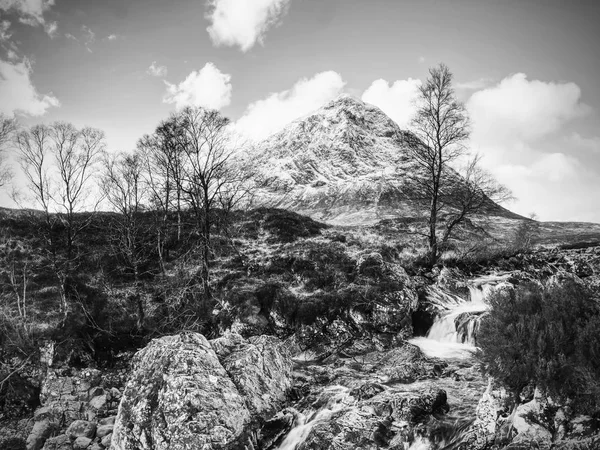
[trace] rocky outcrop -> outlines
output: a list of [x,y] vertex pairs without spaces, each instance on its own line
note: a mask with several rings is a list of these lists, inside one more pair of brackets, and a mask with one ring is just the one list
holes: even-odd
[[132,373],[119,408],[112,439],[112,449],[117,450],[173,450],[193,448],[212,449],[233,449],[247,440],[250,425],[259,421],[277,409],[285,398],[291,384],[291,363],[277,338],[262,336],[246,341],[238,335],[230,334],[211,342],[198,333],[183,333],[154,340],[134,357]]

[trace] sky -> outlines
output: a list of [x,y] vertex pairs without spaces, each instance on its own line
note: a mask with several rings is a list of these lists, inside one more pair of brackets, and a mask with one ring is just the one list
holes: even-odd
[[[428,77],[428,69],[443,61],[454,74],[456,95],[466,106],[473,124],[469,149],[482,155],[482,164],[515,194],[509,209],[525,215],[536,213],[541,220],[600,222],[600,61],[600,0],[107,0],[0,0],[0,113],[16,117],[23,126],[60,120],[104,130],[108,151],[133,151],[137,140],[178,109],[188,104],[221,110],[248,139],[260,140],[345,92],[380,107],[403,128],[408,129],[418,85]],[[13,206],[6,189],[0,193],[0,206]]]

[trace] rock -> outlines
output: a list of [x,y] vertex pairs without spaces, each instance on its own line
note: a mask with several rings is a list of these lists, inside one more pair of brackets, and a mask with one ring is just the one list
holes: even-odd
[[84,450],[88,448],[92,441],[91,439],[83,436],[79,436],[81,437],[76,438],[73,443],[73,450]]
[[[88,450],[104,450],[104,447],[100,444],[96,442],[93,442],[88,448]],[[110,446],[110,441],[109,444]]]
[[93,439],[95,435],[97,425],[96,423],[83,420],[76,420],[67,428],[66,435],[72,439],[76,439],[79,437],[83,437]]
[[101,439],[101,443],[105,448],[109,448],[111,446],[111,442],[113,435],[111,432],[110,434],[109,434],[105,436]]
[[106,406],[107,402],[107,397],[104,393],[91,399],[89,403],[90,407],[96,410],[100,410],[102,409]]
[[96,437],[101,439],[102,438],[107,435],[112,433],[113,431],[113,425],[101,425],[97,427],[96,432]]
[[100,396],[105,394],[105,392],[103,388],[98,386],[90,389],[88,396],[89,399],[93,399],[95,397]]
[[110,417],[104,418],[99,421],[98,423],[100,426],[107,425],[114,425],[116,417],[117,416],[112,416]]
[[44,445],[43,450],[73,450],[73,445],[72,447],[71,441],[67,435],[63,434],[52,438],[49,438]]
[[112,450],[173,450],[193,448],[213,449],[233,449],[246,439],[245,432],[256,417],[252,417],[251,413],[263,414],[274,409],[283,398],[290,382],[291,362],[280,351],[280,341],[271,337],[253,338],[248,342],[236,336],[228,340],[222,339],[209,343],[204,336],[196,333],[184,333],[154,340],[134,357],[132,374],[122,397],[112,436]]
[[300,414],[293,408],[286,408],[286,409],[278,413],[263,425],[260,432],[259,447],[267,449],[271,448],[290,431],[296,424],[300,416]]
[[[260,336],[250,337],[249,342],[239,343],[239,336],[232,339],[237,343],[233,346],[224,344],[219,341],[231,339],[227,336],[211,341],[211,346],[219,348],[220,353],[219,358],[223,366],[241,394],[246,398],[246,403],[251,413],[267,419],[282,403],[291,387],[291,374],[292,366],[290,358],[286,354],[281,343],[277,338],[270,336]],[[228,355],[223,351],[225,347],[229,349]]]
[[534,399],[527,403],[518,406],[515,412],[512,423],[514,428],[518,434],[512,441],[516,443],[535,442],[539,444],[550,444],[552,440],[552,433],[541,425],[533,422],[528,418],[530,415],[539,416],[543,408],[541,396],[536,392]]
[[367,382],[359,387],[352,390],[350,394],[354,397],[360,400],[370,399],[384,390],[386,389],[379,384],[375,383]]
[[32,430],[29,435],[26,442],[26,450],[40,450],[43,446],[45,442],[52,433],[56,429],[56,425],[48,420],[42,420],[35,423]]

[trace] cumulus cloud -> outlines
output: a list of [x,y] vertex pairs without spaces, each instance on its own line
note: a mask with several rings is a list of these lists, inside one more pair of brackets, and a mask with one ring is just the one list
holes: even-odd
[[0,102],[0,112],[8,115],[19,114],[34,116],[39,116],[44,114],[48,108],[61,106],[59,100],[51,94],[43,95],[38,93],[31,80],[32,66],[26,58],[23,62],[16,63],[0,60],[0,98],[2,98],[2,102]]
[[9,31],[10,25],[11,27],[11,22],[7,20],[4,20],[0,22],[0,42],[8,42],[13,34]]
[[44,24],[44,29],[46,33],[47,33],[49,37],[53,39],[57,36],[58,25],[56,21],[53,22]]
[[146,73],[152,76],[157,77],[163,78],[167,75],[168,71],[167,67],[163,65],[157,65],[157,61],[153,61],[151,65],[147,69]]
[[166,103],[170,103],[175,104],[176,108],[180,109],[186,106],[199,106],[211,109],[220,109],[230,104],[232,92],[231,75],[222,73],[214,64],[209,62],[201,70],[191,72],[183,81],[178,84],[172,84],[166,81],[167,88],[167,92],[163,100]]
[[118,36],[115,34],[111,34],[107,36],[107,40],[112,41],[113,41],[117,40]]
[[[472,121],[471,147],[484,155],[483,163],[503,183],[509,186],[518,198],[513,208],[519,213],[537,212],[542,219],[576,220],[577,208],[585,207],[576,201],[590,185],[595,177],[586,168],[577,152],[572,151],[573,146],[565,147],[565,124],[589,114],[590,108],[581,101],[581,89],[574,83],[562,83],[528,80],[525,74],[519,73],[507,77],[495,85],[478,91],[471,96],[466,105]],[[592,147],[596,140],[574,135],[569,138],[581,147]],[[582,185],[584,178],[588,183]]]
[[304,78],[295,83],[291,89],[271,94],[266,98],[250,104],[243,115],[236,123],[236,129],[242,134],[252,140],[258,140],[266,137],[282,129],[286,124],[315,110],[339,95],[344,87],[345,83],[340,75],[333,71],[320,72],[309,79]]
[[528,80],[525,74],[518,73],[504,79],[497,85],[477,92],[472,95],[467,104],[469,112],[474,122],[474,138],[478,141],[529,142],[541,138],[558,130],[567,122],[584,115],[590,111],[589,107],[581,102],[581,89],[574,83],[563,83],[545,82],[537,80]]
[[56,2],[53,0],[0,0],[0,10],[9,11],[14,11],[20,16],[19,20],[23,23],[34,26],[40,24],[45,24],[44,13],[52,7]]
[[419,90],[418,89],[421,84],[421,80],[409,78],[408,80],[398,80],[390,85],[385,79],[379,79],[373,82],[365,91],[362,96],[362,100],[378,107],[398,124],[402,128],[407,128],[416,110],[416,101],[418,97]]
[[269,28],[277,24],[286,13],[291,0],[208,0],[209,10],[206,17],[211,23],[207,30],[213,43],[218,46],[237,46],[245,53],[257,43],[263,44],[265,35]]

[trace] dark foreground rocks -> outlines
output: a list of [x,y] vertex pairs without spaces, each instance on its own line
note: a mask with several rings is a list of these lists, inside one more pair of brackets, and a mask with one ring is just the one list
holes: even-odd
[[120,404],[112,438],[112,450],[126,450],[233,449],[243,447],[261,422],[281,407],[291,386],[291,360],[277,338],[266,336],[253,337],[246,340],[235,334],[229,334],[210,342],[198,333],[183,333],[154,340],[135,356],[131,375]]

